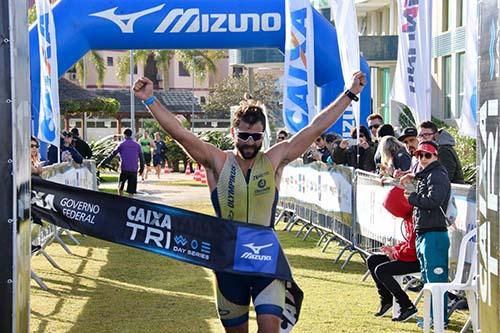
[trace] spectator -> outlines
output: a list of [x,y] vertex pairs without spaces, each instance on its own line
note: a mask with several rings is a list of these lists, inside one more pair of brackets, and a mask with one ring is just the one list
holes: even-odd
[[[408,197],[408,201],[414,208],[413,213],[416,235],[416,249],[421,271],[422,281],[426,283],[439,282],[448,282],[448,251],[450,243],[448,238],[447,225],[444,212],[446,210],[451,193],[451,185],[445,168],[438,159],[438,145],[432,141],[424,141],[419,144],[415,154],[421,166],[422,170],[415,175],[409,174],[402,177],[400,182],[404,185],[410,184],[416,178],[416,190],[411,192]],[[446,307],[447,301],[445,301],[444,316],[446,324],[447,322]]]
[[427,121],[420,124],[418,137],[420,142],[425,141],[435,141],[439,145],[438,154],[440,163],[441,162],[448,172],[448,178],[453,183],[464,184],[464,177],[461,162],[454,148],[456,143],[454,138],[446,131],[444,129],[438,130],[437,126],[431,121]]
[[398,140],[402,142],[405,146],[407,152],[412,156],[411,163],[410,171],[417,174],[418,168],[418,161],[414,154],[417,149],[418,143],[417,135],[418,135],[417,129],[414,127],[408,127],[403,130],[403,133],[399,136]]
[[287,131],[284,130],[280,130],[278,133],[276,143],[279,143],[283,141],[288,139],[288,135]]
[[154,135],[155,138],[154,143],[155,147],[153,153],[153,165],[156,171],[156,172],[158,179],[160,179],[161,167],[162,169],[165,165],[166,155],[167,149],[166,144],[161,138],[160,132],[156,132]]
[[393,126],[389,124],[384,124],[380,126],[377,131],[377,138],[380,142],[380,139],[386,136],[395,136],[395,132]]
[[31,136],[30,150],[31,160],[31,171],[32,175],[39,175],[43,172],[42,166],[42,162],[40,161],[39,144],[37,139],[33,136]]
[[304,165],[305,164],[311,163],[315,161],[321,161],[327,164],[327,160],[330,155],[330,153],[326,145],[325,136],[327,135],[323,134],[317,138],[314,143],[311,147],[303,156]]
[[[132,136],[132,131],[130,128],[126,128],[123,133],[124,135],[124,140],[114,149],[112,153],[101,162],[97,167],[100,168],[108,163],[118,154],[120,154],[121,162],[120,167],[121,171],[119,181],[118,194],[122,196],[125,183],[127,183],[127,188],[126,192],[132,195],[137,192],[137,176],[138,168],[141,175],[144,170],[144,159],[140,145],[136,142]],[[138,167],[138,163],[140,163],[140,168]]]
[[377,132],[378,128],[382,126],[384,124],[384,120],[382,116],[379,114],[370,114],[367,118],[367,125],[371,132],[371,138],[372,136],[374,142],[377,141]]
[[402,310],[400,316],[394,319],[396,321],[404,321],[408,319],[417,312],[417,311],[408,296],[401,288],[399,284],[393,277],[395,275],[401,275],[418,272],[420,271],[419,263],[417,259],[415,245],[415,233],[412,218],[412,208],[403,194],[403,188],[395,187],[389,191],[389,192],[382,205],[394,216],[403,218],[404,229],[405,231],[404,241],[392,247],[386,246],[381,247],[382,254],[374,254],[368,257],[367,261],[367,265],[376,285],[380,298],[380,307],[374,316],[382,316],[392,307],[394,295]]
[[92,156],[92,151],[88,143],[79,137],[79,132],[78,128],[74,127],[71,131],[73,138],[73,143],[74,147],[80,154],[84,159],[90,159]]
[[386,136],[395,136],[394,128],[389,124],[383,124],[378,128],[377,133],[377,141],[375,141],[375,149],[374,162],[376,167],[376,171],[379,172],[379,168],[381,164],[381,152],[379,147],[379,143],[382,138]]
[[[359,151],[359,162],[358,159],[358,144],[350,146],[347,140],[342,140],[333,152],[333,162],[337,164],[342,164],[351,166],[360,169],[371,172],[375,170],[374,158],[375,150],[374,144],[371,140],[369,132],[367,128],[363,126],[360,126]],[[355,127],[351,131],[351,136],[353,139],[357,139],[357,131]]]
[[391,176],[393,175],[395,170],[406,171],[410,169],[411,165],[411,157],[408,153],[405,148],[395,137],[391,136],[384,136],[379,143],[379,148],[381,155],[381,163],[380,168],[381,174],[387,174]]
[[[80,164],[83,162],[83,158],[73,146],[72,147],[73,140],[71,132],[63,131],[61,135],[60,144],[60,162],[69,162],[73,161],[78,164]],[[48,150],[48,165],[50,165],[58,163],[58,146],[51,145]]]
[[139,138],[139,143],[141,147],[142,153],[144,157],[145,165],[146,166],[143,173],[141,174],[143,183],[146,180],[150,171],[151,163],[152,158],[151,149],[154,149],[154,143],[149,136],[149,132],[148,131],[144,131],[144,132],[140,139]]

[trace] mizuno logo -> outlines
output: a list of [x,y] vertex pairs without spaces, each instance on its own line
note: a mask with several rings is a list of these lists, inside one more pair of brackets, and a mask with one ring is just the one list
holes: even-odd
[[274,244],[272,243],[267,244],[260,246],[255,246],[254,243],[247,243],[249,244],[244,244],[242,245],[250,249],[254,254],[259,255],[261,250],[265,248],[271,247]]
[[95,13],[90,14],[90,16],[102,17],[111,21],[117,25],[121,29],[122,33],[133,33],[134,31],[133,27],[136,20],[141,17],[161,10],[164,6],[164,4],[148,9],[134,13],[128,14],[116,15],[115,12],[118,7],[116,7],[103,11]]
[[[267,32],[279,31],[281,28],[281,17],[280,13],[238,13],[240,14],[212,13],[200,14],[200,8],[174,8],[167,12],[165,16],[153,32],[158,33],[195,33],[200,32],[204,33],[209,32],[245,32],[249,31],[258,32],[262,31]],[[107,19],[113,22],[120,28],[123,33],[134,33],[134,24],[137,19],[144,16],[161,10],[165,5],[161,5],[135,13],[117,15],[115,12],[118,7],[95,13],[89,15]]]

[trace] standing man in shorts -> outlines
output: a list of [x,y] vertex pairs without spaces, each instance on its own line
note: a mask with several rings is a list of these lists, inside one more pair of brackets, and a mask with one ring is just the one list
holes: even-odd
[[[362,90],[366,82],[365,74],[358,72],[353,75],[351,87],[313,119],[311,123],[292,137],[273,146],[264,152],[261,152],[266,123],[266,117],[260,104],[250,100],[242,102],[236,111],[230,131],[235,144],[235,149],[231,151],[223,151],[211,144],[204,142],[180,124],[173,114],[163,107],[153,94],[153,82],[146,78],[141,78],[134,83],[135,96],[140,98],[160,124],[190,155],[193,159],[205,167],[213,206],[218,216],[222,218],[273,227],[280,180],[284,166],[301,156],[314,141],[318,137],[334,123]],[[219,316],[227,333],[248,333],[249,304],[252,297],[256,313],[259,333],[276,333],[280,331],[281,317],[285,301],[285,281],[263,277],[215,272],[216,282],[216,301]],[[255,242],[247,245],[255,253],[265,253],[266,245],[255,238]]]
[[141,147],[145,162],[146,168],[145,168],[143,173],[141,173],[143,183],[146,179],[147,179],[151,164],[152,156],[151,150],[154,149],[154,144],[153,140],[149,137],[149,132],[145,130],[142,136],[139,140],[139,143]]
[[161,134],[157,131],[154,135],[155,140],[154,141],[155,149],[154,147],[153,154],[153,166],[155,169],[158,179],[160,179],[161,168],[165,167],[166,151],[167,151],[166,144],[161,138]]
[[[125,183],[127,183],[127,187],[126,192],[131,195],[135,194],[137,191],[137,173],[143,174],[144,166],[144,160],[141,147],[132,137],[132,131],[130,128],[126,128],[123,133],[124,135],[124,140],[114,149],[112,153],[99,164],[97,168],[104,166],[108,163],[119,153],[121,160],[120,168],[121,170],[119,181],[118,194],[122,196]],[[140,169],[138,166],[140,163]]]

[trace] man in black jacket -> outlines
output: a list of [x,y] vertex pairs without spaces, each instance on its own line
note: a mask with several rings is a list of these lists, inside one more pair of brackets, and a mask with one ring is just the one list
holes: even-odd
[[[432,141],[424,141],[419,144],[415,154],[420,164],[422,170],[415,175],[409,174],[401,178],[401,183],[405,185],[410,184],[415,178],[416,182],[416,190],[408,195],[408,201],[414,207],[413,216],[416,233],[416,246],[417,256],[420,263],[422,281],[426,283],[435,282],[448,282],[448,251],[450,243],[448,236],[445,213],[451,193],[451,186],[446,168],[438,160],[438,145]],[[444,315],[445,323],[447,323],[446,306],[447,302],[445,301]],[[416,312],[416,308],[411,311]]]
[[89,145],[84,140],[79,137],[79,131],[76,127],[71,130],[71,132],[73,136],[73,144],[75,148],[80,154],[85,159],[90,159],[92,156],[92,151]]

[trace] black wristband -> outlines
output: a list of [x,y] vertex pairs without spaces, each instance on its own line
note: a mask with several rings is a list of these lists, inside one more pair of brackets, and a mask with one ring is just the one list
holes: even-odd
[[356,102],[359,101],[359,97],[348,89],[343,93],[352,100]]

